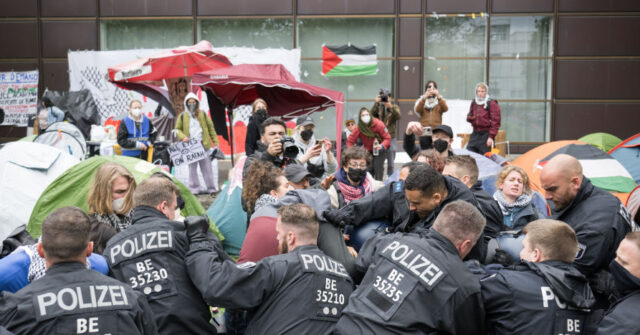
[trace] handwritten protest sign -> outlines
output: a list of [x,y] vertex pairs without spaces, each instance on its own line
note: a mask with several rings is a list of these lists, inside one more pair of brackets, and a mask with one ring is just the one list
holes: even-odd
[[206,152],[202,144],[199,140],[189,140],[189,142],[179,142],[172,145],[168,147],[169,154],[174,166],[180,166],[185,164],[189,164],[200,160],[206,157]]
[[21,72],[4,72],[0,73],[0,107],[4,109],[5,113],[5,117],[3,125],[10,125],[27,126],[29,116],[36,114],[37,110],[38,84],[38,70],[33,71]]

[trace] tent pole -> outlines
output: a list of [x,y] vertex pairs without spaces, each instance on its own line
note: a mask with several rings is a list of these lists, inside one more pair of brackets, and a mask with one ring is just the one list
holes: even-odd
[[227,117],[229,121],[229,141],[231,152],[231,158],[232,168],[235,164],[234,159],[234,151],[235,153],[234,146],[234,142],[233,121],[233,110],[230,104],[227,107]]

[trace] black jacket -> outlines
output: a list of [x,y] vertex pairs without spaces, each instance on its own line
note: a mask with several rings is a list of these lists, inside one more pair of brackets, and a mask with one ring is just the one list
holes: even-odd
[[640,334],[640,323],[638,320],[638,310],[640,310],[640,290],[638,290],[625,296],[614,303],[603,318],[599,326],[597,334],[612,335],[617,335]]
[[631,223],[629,215],[626,209],[618,199],[609,193],[594,186],[588,178],[584,177],[575,199],[564,209],[557,211],[552,207],[552,218],[563,221],[570,225],[576,233],[580,249],[574,262],[578,269],[588,277],[599,270],[608,270],[609,264],[614,257],[618,246],[624,237],[631,229]]
[[522,230],[528,223],[538,219],[542,216],[534,206],[531,201],[528,205],[514,213],[514,211],[510,215],[514,216],[511,218],[512,226],[513,227],[509,227],[503,224],[503,230]]
[[575,327],[583,330],[588,326],[595,329],[595,324],[591,324],[588,309],[596,302],[587,280],[572,264],[556,261],[547,261],[539,263],[525,262],[499,271],[499,272],[481,280],[482,294],[486,316],[488,334],[577,334]]
[[323,334],[333,329],[345,306],[353,289],[353,282],[341,264],[328,257],[314,245],[301,246],[288,253],[265,258],[257,263],[248,262],[238,265],[231,261],[224,261],[214,247],[214,241],[192,243],[186,258],[186,265],[195,284],[207,301],[212,305],[238,309],[252,309],[246,334]]
[[475,185],[470,188],[471,191],[478,202],[479,208],[486,219],[486,225],[484,231],[485,237],[496,238],[499,232],[506,230],[503,224],[503,214],[497,201],[487,192],[482,189],[482,182],[478,181]]
[[46,275],[14,294],[5,292],[0,300],[0,324],[15,334],[65,334],[88,333],[92,329],[101,334],[158,334],[152,312],[143,294],[135,291],[121,282],[86,268],[84,264],[75,262],[53,264],[47,271]]
[[258,143],[260,143],[260,125],[264,120],[259,117],[259,115],[254,113],[250,117],[248,122],[246,135],[245,142],[245,152],[247,156],[251,155],[256,151],[258,147]]
[[285,157],[281,158],[277,156],[273,156],[267,152],[267,148],[262,142],[258,142],[256,149],[253,154],[250,155],[246,158],[243,169],[243,178],[245,178],[247,174],[249,168],[252,162],[256,160],[259,160],[267,162],[272,162],[276,167],[283,168],[288,164],[299,163],[296,159],[292,159]]
[[361,274],[353,280],[361,281],[359,286],[353,293],[336,328],[336,334],[386,334],[390,333],[407,334],[484,334],[484,315],[479,282],[466,268],[453,244],[447,239],[436,231],[429,230],[421,234],[408,234],[396,233],[383,236],[379,235],[367,241],[361,250],[355,265]]
[[[433,148],[431,137],[421,137],[420,140],[421,142],[419,146],[416,146],[415,141],[415,135],[412,133],[408,135],[404,131],[403,144],[403,148],[410,158],[412,158],[422,150],[425,150]],[[448,155],[453,157],[454,155],[453,151],[449,150]]]
[[135,207],[132,222],[132,226],[112,237],[108,242],[103,254],[107,259],[114,276],[146,295],[155,316],[155,320],[160,334],[215,334],[216,330],[209,322],[211,315],[207,305],[189,277],[185,264],[185,257],[189,245],[182,223],[169,220],[164,214],[154,208],[143,206]]

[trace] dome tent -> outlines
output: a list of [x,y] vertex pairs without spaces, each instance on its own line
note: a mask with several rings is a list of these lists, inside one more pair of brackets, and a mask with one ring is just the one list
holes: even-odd
[[[27,229],[30,234],[35,237],[40,236],[43,221],[49,213],[58,208],[66,206],[76,206],[88,211],[87,198],[92,182],[99,166],[107,162],[113,162],[123,165],[132,173],[137,183],[162,170],[151,163],[135,158],[123,156],[94,156],[72,167],[53,181],[46,189],[38,200],[31,215]],[[178,180],[172,177],[185,201],[185,207],[182,212],[185,217],[191,215],[201,215],[206,212],[196,197]],[[210,224],[210,229],[222,240],[223,238],[215,224]]]

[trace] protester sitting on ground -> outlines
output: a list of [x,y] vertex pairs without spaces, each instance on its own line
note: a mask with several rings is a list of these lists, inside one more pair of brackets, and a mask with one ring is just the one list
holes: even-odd
[[292,145],[289,151],[285,153],[283,139],[294,141],[293,139],[286,136],[286,125],[282,119],[278,117],[270,117],[262,123],[260,129],[261,137],[255,152],[246,158],[243,170],[243,178],[246,178],[248,169],[252,162],[256,160],[269,162],[279,168],[283,168],[288,164],[299,163],[296,159],[298,153],[298,149],[293,143],[287,142],[287,145]]
[[478,202],[479,208],[487,221],[484,232],[486,237],[495,238],[499,232],[504,230],[503,225],[503,217],[501,209],[497,201],[490,194],[483,190],[482,186],[482,182],[478,180],[479,172],[477,164],[474,158],[468,155],[456,155],[447,157],[444,169],[442,175],[451,176],[458,179],[469,188]]
[[139,100],[135,100],[130,101],[128,115],[123,118],[119,127],[117,137],[117,142],[122,148],[122,155],[126,156],[135,157],[147,160],[148,156],[148,150],[156,139],[157,131],[148,117],[142,113],[142,104]]
[[587,280],[572,263],[578,249],[578,241],[572,228],[563,222],[554,220],[544,219],[527,223],[522,232],[526,234],[522,243],[523,248],[520,253],[521,263],[515,266],[502,269],[495,274],[481,280],[482,294],[486,314],[487,334],[572,334],[585,332],[590,328],[596,328],[589,319],[590,309],[595,302],[594,296]]
[[328,256],[316,245],[319,233],[319,226],[316,213],[311,207],[303,204],[295,204],[278,208],[275,231],[279,254],[259,261],[238,266],[234,262],[225,260],[224,255],[214,247],[220,242],[208,240],[204,233],[209,225],[199,220],[194,220],[190,217],[185,220],[186,229],[190,245],[186,260],[186,265],[193,282],[210,305],[219,305],[224,307],[249,309],[253,311],[246,334],[272,333],[277,334],[326,334],[332,330],[348,300],[353,288],[353,282],[345,270],[344,266]]
[[248,168],[247,175],[242,182],[245,184],[242,191],[243,209],[247,212],[247,216],[250,220],[251,215],[258,209],[267,204],[277,202],[277,200],[285,195],[292,188],[289,182],[283,173],[282,169],[276,167],[268,162],[259,161],[255,160]]
[[[384,173],[384,163],[386,156],[386,151],[391,143],[391,137],[384,123],[377,119],[372,117],[368,109],[364,107],[360,109],[357,127],[348,138],[347,143],[347,147],[353,147],[359,138],[362,142],[364,147],[373,157],[369,170],[376,180],[382,180]],[[378,143],[374,151],[374,142]]]
[[435,169],[440,173],[442,173],[444,169],[445,163],[445,159],[434,149],[429,149],[427,150],[423,150],[416,154],[413,158],[413,160],[418,162],[425,163],[431,166]]
[[262,99],[259,98],[253,101],[252,108],[252,112],[247,125],[247,131],[245,141],[245,152],[247,156],[252,155],[256,150],[261,137],[261,133],[260,128],[262,123],[268,118],[267,108],[267,103]]
[[336,209],[343,207],[352,201],[363,197],[368,194],[377,190],[383,186],[383,183],[374,179],[368,171],[367,168],[371,162],[371,154],[361,147],[353,146],[342,152],[341,167],[335,174],[332,182],[327,190],[331,199],[331,207]]
[[534,207],[532,201],[533,193],[530,187],[528,175],[522,168],[514,165],[507,165],[503,167],[498,175],[496,183],[497,189],[493,196],[500,206],[503,216],[503,226],[501,230],[521,230],[526,224],[544,216]]
[[614,335],[640,334],[640,324],[637,319],[637,312],[640,307],[640,232],[634,232],[626,235],[625,239],[621,242],[617,250],[616,257],[609,265],[615,288],[615,296],[617,300],[606,313],[599,326],[598,330],[598,334]]
[[43,131],[51,125],[56,122],[63,122],[65,114],[62,110],[55,106],[49,98],[43,97],[41,100],[41,109],[38,115],[38,126],[41,133]]
[[[432,135],[424,135],[429,132],[422,127],[420,123],[414,121],[408,123],[404,135],[403,147],[406,153],[411,157],[415,156],[420,150],[434,149],[444,158],[455,155],[450,147],[453,142],[453,130],[447,125],[439,125],[431,130]],[[417,135],[419,139],[419,146],[416,146],[415,141]]]
[[484,311],[479,283],[469,271],[462,261],[482,236],[484,219],[479,211],[472,205],[463,201],[455,201],[444,207],[430,229],[408,234],[402,233],[378,235],[365,243],[356,261],[357,274],[352,277],[359,285],[350,298],[336,327],[336,334],[484,334]]
[[[38,279],[45,275],[46,266],[45,260],[37,251],[38,245],[37,240],[35,244],[20,246],[13,252],[0,260],[0,292],[4,291],[15,292],[26,286],[33,281]],[[108,276],[109,268],[106,259],[101,256],[107,241],[117,232],[107,223],[100,222],[93,218],[89,218],[92,226],[89,239],[93,244],[93,252],[87,258],[85,263],[86,267],[99,272]]]
[[14,334],[98,333],[123,334],[157,334],[152,313],[144,295],[134,291],[127,285],[105,275],[86,269],[86,259],[91,253],[93,246],[89,239],[90,219],[79,207],[63,207],[52,212],[42,223],[42,241],[37,244],[37,253],[45,259],[46,275],[14,294],[4,292],[0,300],[0,324]]
[[[200,101],[194,93],[191,92],[186,95],[184,102],[186,110],[178,116],[175,127],[176,131],[176,137],[183,142],[198,141],[203,144],[204,150],[208,152],[212,150],[212,146],[218,146],[218,139],[211,119],[208,114],[200,109]],[[212,194],[218,191],[218,187],[214,182],[213,172],[209,155],[205,155],[205,157],[195,162],[189,163],[189,189],[194,194],[201,194],[200,185],[200,180],[198,172],[199,165],[206,187],[206,194]]]
[[[185,255],[188,250],[188,243],[183,223],[174,221],[179,191],[176,185],[165,178],[154,177],[146,179],[139,184],[133,195],[134,208],[131,227],[119,233],[110,239],[104,252],[114,277],[128,284],[137,291],[144,293],[154,314],[154,318],[160,334],[200,334],[215,333],[215,328],[210,324],[211,312],[190,279],[185,266]],[[206,238],[216,238],[211,232]]]
[[336,170],[337,164],[336,160],[331,150],[332,144],[330,140],[326,137],[320,141],[317,141],[314,135],[315,124],[312,117],[308,115],[297,118],[295,132],[293,136],[295,143],[299,150],[297,157],[297,161],[306,167],[313,177],[322,179],[326,176],[333,174]]
[[124,166],[111,162],[101,164],[97,171],[87,198],[89,216],[97,220],[108,224],[119,232],[130,226],[131,222],[131,212],[133,205],[133,193],[136,188],[136,183],[132,174]]

